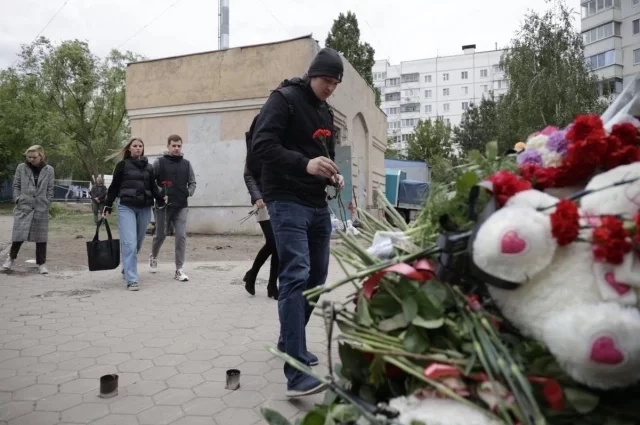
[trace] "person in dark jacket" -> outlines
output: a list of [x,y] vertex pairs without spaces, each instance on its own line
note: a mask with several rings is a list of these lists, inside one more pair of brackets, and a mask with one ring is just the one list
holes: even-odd
[[249,294],[255,295],[255,284],[258,273],[260,269],[269,257],[271,256],[269,279],[267,287],[267,294],[268,298],[278,299],[278,292],[277,283],[279,267],[279,263],[275,241],[268,212],[264,202],[260,183],[262,170],[262,166],[251,152],[251,140],[257,119],[256,115],[251,125],[249,132],[246,133],[247,152],[244,173],[244,180],[250,195],[252,205],[255,205],[258,209],[256,217],[265,238],[265,243],[262,248],[258,251],[251,268],[244,276],[245,288]]
[[104,209],[106,196],[107,194],[107,189],[103,182],[103,178],[100,176],[98,176],[95,183],[90,190],[89,195],[91,197],[93,214],[95,223],[98,224],[101,218]]
[[[345,184],[334,161],[335,151],[333,115],[326,101],[333,93],[343,78],[343,65],[341,57],[334,49],[324,48],[314,58],[305,77],[288,80],[272,93],[259,113],[252,142],[252,151],[262,164],[262,194],[267,206],[275,238],[280,264],[278,305],[281,330],[278,348],[302,363],[315,366],[319,361],[317,357],[307,351],[305,327],[314,309],[303,296],[303,291],[324,284],[328,273],[330,249],[331,223],[327,200],[327,185],[334,185],[341,190]],[[287,381],[286,396],[297,397],[318,393],[327,388],[321,381],[299,371],[287,363],[283,368]],[[329,131],[329,137],[315,137],[317,130]]]
[[109,159],[122,155],[122,160],[115,165],[112,182],[108,188],[103,215],[105,219],[111,214],[114,201],[117,197],[119,201],[117,211],[123,269],[123,276],[128,290],[135,291],[139,290],[139,278],[137,266],[137,257],[142,245],[151,216],[151,209],[155,200],[159,206],[163,206],[165,202],[156,184],[153,168],[144,155],[144,145],[142,140],[138,138],[132,138],[120,151],[113,155]]
[[175,231],[175,248],[174,253],[176,270],[173,279],[180,281],[188,281],[188,277],[183,270],[186,253],[186,249],[188,206],[188,198],[194,195],[196,187],[195,173],[190,162],[184,158],[182,151],[183,142],[180,136],[175,134],[168,137],[167,146],[168,150],[165,154],[154,161],[153,166],[157,185],[161,188],[161,192],[167,203],[165,208],[156,209],[155,213],[156,219],[156,231],[153,237],[152,250],[149,259],[149,263],[152,273],[156,273],[157,265],[157,257],[167,235],[170,225]]

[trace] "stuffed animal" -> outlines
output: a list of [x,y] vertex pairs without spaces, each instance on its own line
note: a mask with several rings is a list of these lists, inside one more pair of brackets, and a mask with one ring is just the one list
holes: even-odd
[[613,183],[640,177],[640,162],[630,163],[594,176],[586,186],[587,194],[580,199],[581,230],[575,242],[560,246],[552,231],[552,217],[559,199],[538,190],[526,190],[515,194],[480,226],[473,244],[473,261],[483,271],[498,278],[519,284],[518,289],[510,290],[489,286],[490,294],[506,317],[525,334],[544,343],[563,368],[573,379],[592,388],[609,389],[628,386],[640,381],[640,253],[631,250],[625,254],[620,264],[611,264],[594,256],[593,233],[604,215],[616,215],[630,220],[640,209],[640,181],[617,185]]

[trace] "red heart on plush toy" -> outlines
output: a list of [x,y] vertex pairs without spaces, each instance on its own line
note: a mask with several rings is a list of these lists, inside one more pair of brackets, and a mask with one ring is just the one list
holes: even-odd
[[614,340],[609,337],[600,337],[593,342],[590,356],[593,361],[601,364],[612,365],[618,365],[624,361],[624,354],[618,349]]
[[504,254],[519,254],[526,250],[527,242],[520,237],[516,231],[511,230],[504,234],[501,240],[501,252]]
[[631,287],[628,285],[617,281],[613,272],[609,272],[605,274],[605,279],[608,284],[621,296],[625,295],[627,293],[631,290]]

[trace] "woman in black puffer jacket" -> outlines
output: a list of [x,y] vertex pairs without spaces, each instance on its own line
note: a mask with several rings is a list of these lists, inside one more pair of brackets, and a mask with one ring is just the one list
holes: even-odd
[[144,144],[140,138],[132,138],[121,150],[112,156],[112,158],[122,154],[122,160],[115,165],[112,182],[108,188],[103,215],[105,219],[111,214],[113,203],[117,197],[119,200],[117,212],[124,280],[128,289],[134,291],[139,289],[139,276],[137,266],[137,256],[142,246],[151,216],[151,207],[157,202],[158,207],[165,206],[165,201],[156,185],[153,168],[144,155]]
[[257,117],[256,115],[249,130],[246,134],[247,153],[244,171],[244,180],[250,195],[252,204],[258,207],[257,220],[261,228],[265,238],[265,244],[259,251],[256,256],[252,268],[244,275],[245,288],[249,294],[255,295],[255,283],[259,270],[271,255],[270,272],[267,290],[267,294],[269,298],[278,299],[278,293],[277,282],[279,271],[279,263],[274,236],[271,225],[267,209],[263,201],[260,182],[262,166],[260,162],[251,153],[251,140]]

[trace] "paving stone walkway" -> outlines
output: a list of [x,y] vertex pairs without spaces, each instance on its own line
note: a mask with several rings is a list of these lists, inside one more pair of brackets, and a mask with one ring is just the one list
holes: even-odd
[[[255,298],[245,293],[241,279],[250,264],[246,262],[192,263],[187,270],[191,280],[185,283],[174,282],[172,265],[160,265],[158,273],[152,276],[142,264],[141,291],[129,292],[124,289],[119,271],[55,273],[42,277],[32,269],[0,274],[0,425],[45,425],[68,424],[119,425],[246,425],[265,423],[260,414],[260,406],[270,407],[293,419],[322,401],[322,394],[290,401],[284,395],[283,361],[266,351],[265,344],[275,343],[278,332],[277,303],[266,296],[267,263],[262,271]],[[321,318],[313,317],[307,329],[308,349],[318,355],[321,363],[317,370],[326,373],[326,336]],[[111,373],[119,374],[119,395],[110,399],[99,399],[99,377]],[[225,371],[230,368],[241,369],[241,388],[235,391],[225,390]],[[334,281],[343,275],[332,261],[329,282]]]

